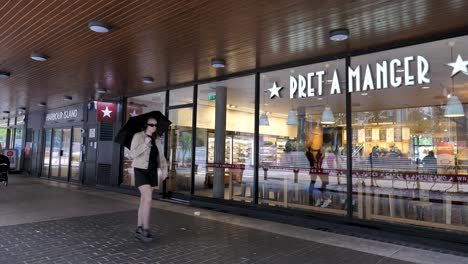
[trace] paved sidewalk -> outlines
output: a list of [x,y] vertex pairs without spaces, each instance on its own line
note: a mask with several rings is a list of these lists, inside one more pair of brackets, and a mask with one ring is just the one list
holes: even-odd
[[[0,259],[0,263],[361,263],[468,263],[466,258],[404,247],[276,223],[204,210],[165,202],[153,202],[157,209],[153,210],[151,227],[156,237],[155,241],[146,244],[136,240],[132,237],[135,228],[137,197],[56,183],[13,175],[11,183],[7,188],[0,188]],[[195,211],[201,212],[201,216],[194,216]]]

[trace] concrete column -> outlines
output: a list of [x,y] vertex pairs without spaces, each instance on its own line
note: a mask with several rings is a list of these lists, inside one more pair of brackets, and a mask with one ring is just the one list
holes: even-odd
[[[225,147],[226,131],[226,116],[227,94],[227,87],[221,86],[216,87],[215,114],[215,134],[214,157],[214,163],[225,163],[225,153],[226,145]],[[214,168],[213,191],[213,198],[217,198],[224,199],[224,180],[225,168]]]

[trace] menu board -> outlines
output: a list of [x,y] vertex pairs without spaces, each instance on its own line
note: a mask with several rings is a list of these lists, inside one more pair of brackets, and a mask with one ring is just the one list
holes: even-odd
[[380,128],[380,136],[379,134],[380,138],[381,143],[382,142],[386,142],[386,129],[384,128]]
[[367,141],[365,139],[365,130],[363,129],[359,129],[358,132],[358,142],[363,142]]
[[353,142],[360,142],[362,141],[358,141],[358,129],[354,128],[353,131],[352,138]]
[[390,143],[395,141],[394,136],[394,128],[387,128],[386,131],[386,142],[389,142]]
[[371,142],[372,140],[372,129],[365,129],[365,142]]
[[404,142],[408,142],[410,138],[410,129],[406,127],[404,128],[402,128],[402,141]]
[[394,142],[401,142],[402,140],[402,130],[399,126],[398,128],[394,128]]

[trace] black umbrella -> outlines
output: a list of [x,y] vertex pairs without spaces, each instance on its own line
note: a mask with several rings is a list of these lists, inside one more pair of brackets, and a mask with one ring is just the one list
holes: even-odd
[[122,127],[116,136],[114,140],[115,142],[120,144],[130,149],[131,142],[134,134],[139,132],[143,130],[146,123],[149,118],[153,118],[157,120],[158,126],[156,132],[161,136],[166,132],[167,132],[169,127],[172,122],[164,115],[159,111],[154,111],[143,114],[134,117],[130,117],[126,124]]

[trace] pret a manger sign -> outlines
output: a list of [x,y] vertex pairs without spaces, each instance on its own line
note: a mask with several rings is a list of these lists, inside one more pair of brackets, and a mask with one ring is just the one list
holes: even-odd
[[[349,67],[346,78],[349,85],[347,90],[351,93],[356,92],[365,92],[384,89],[394,88],[398,88],[404,85],[408,87],[411,86],[431,84],[430,74],[430,65],[428,60],[423,56],[408,56],[401,59],[386,60],[372,64],[361,65],[354,67]],[[333,95],[346,93],[345,82],[339,74],[337,69],[334,69],[331,75],[327,77],[325,70],[316,71],[305,74],[291,75],[289,78],[289,98],[303,98],[320,96],[324,95],[324,83],[331,83],[327,86],[327,94]],[[452,77],[459,72],[467,73],[468,61],[463,61],[460,55],[456,62],[445,64],[453,68]],[[281,97],[280,92],[283,88],[274,82],[272,88],[268,89],[270,92],[270,99],[277,97]],[[330,79],[325,82],[325,78]]]

